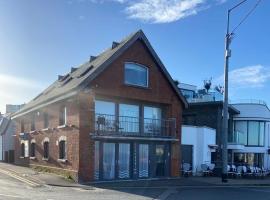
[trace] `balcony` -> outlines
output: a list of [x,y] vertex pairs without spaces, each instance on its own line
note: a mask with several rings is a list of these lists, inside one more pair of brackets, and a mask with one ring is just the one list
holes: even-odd
[[228,135],[228,149],[232,149],[236,150],[238,149],[240,150],[244,148],[245,142],[245,138],[243,133],[238,131],[234,131],[233,133]]
[[147,137],[176,138],[176,119],[154,119],[142,118],[123,116],[118,117],[114,115],[100,114],[95,114],[95,136],[121,136],[136,137]]

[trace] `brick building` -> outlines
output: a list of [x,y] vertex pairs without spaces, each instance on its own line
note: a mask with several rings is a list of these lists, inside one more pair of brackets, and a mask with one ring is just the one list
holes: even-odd
[[140,30],[118,43],[113,41],[112,47],[95,57],[91,56],[89,61],[77,68],[72,68],[70,72],[64,76],[60,76],[52,85],[27,104],[18,112],[13,115],[17,128],[15,143],[15,163],[48,170],[68,175],[79,181],[126,179],[179,176],[180,164],[181,122],[182,110],[188,105],[142,31]]

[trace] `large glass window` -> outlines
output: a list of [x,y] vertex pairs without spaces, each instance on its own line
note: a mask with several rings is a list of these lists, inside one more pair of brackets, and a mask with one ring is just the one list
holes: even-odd
[[154,134],[159,134],[161,130],[161,109],[156,107],[151,107],[145,106],[144,109],[144,131],[145,133]]
[[260,122],[260,129],[259,140],[259,144],[260,146],[264,146],[264,142],[265,132],[265,123],[264,122]]
[[114,179],[115,177],[115,143],[103,143],[103,178],[106,179]]
[[241,133],[241,137],[239,137],[239,142],[242,144],[249,146],[264,146],[265,130],[265,122],[253,121],[236,121],[235,120],[234,125],[235,135],[237,131]]
[[128,84],[139,86],[148,87],[148,68],[144,66],[138,64],[132,63],[126,63],[125,66],[125,83]]
[[248,145],[254,146],[259,144],[259,122],[251,121],[249,121],[248,124]]
[[115,103],[107,101],[103,101],[97,100],[95,102],[95,108],[96,126],[96,130],[101,131],[115,131],[116,129],[115,116],[116,106],[115,108]]
[[119,126],[119,131],[128,133],[135,132],[139,132],[139,106],[135,105],[121,104],[119,104],[119,122],[120,128]]
[[239,142],[242,144],[247,145],[247,121],[235,121],[235,130],[236,132],[240,132],[240,133],[242,136]]

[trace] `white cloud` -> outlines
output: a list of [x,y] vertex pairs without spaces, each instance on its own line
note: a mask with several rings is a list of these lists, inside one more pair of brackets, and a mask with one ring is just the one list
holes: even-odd
[[[253,88],[257,88],[262,87],[269,81],[270,81],[270,68],[260,65],[255,65],[251,66],[248,66],[236,69],[233,70],[229,72],[229,87],[232,89]],[[223,76],[221,76],[217,78],[215,82],[216,82],[223,85]]]
[[0,112],[5,112],[5,105],[8,104],[21,104],[27,102],[40,93],[44,87],[44,85],[40,83],[35,81],[4,74],[0,74]]
[[127,12],[130,18],[139,19],[143,21],[154,23],[167,23],[179,20],[180,19],[188,16],[197,14],[198,10],[200,9],[200,5],[205,1],[203,0],[142,0],[138,2],[133,4],[132,4],[126,8],[126,12]]
[[200,10],[208,8],[212,6],[212,5],[221,4],[226,2],[226,0],[128,0],[130,1],[124,0],[91,0],[89,1],[97,3],[112,2],[117,2],[125,5],[125,12],[129,18],[134,19],[138,19],[145,22],[152,23],[168,23],[173,22],[192,15],[196,15]]

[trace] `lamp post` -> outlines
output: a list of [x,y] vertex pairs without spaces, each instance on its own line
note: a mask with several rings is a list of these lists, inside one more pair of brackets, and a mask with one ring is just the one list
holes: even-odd
[[225,56],[224,75],[224,92],[223,111],[223,125],[222,144],[222,182],[227,182],[228,170],[227,172],[228,158],[228,152],[227,148],[228,136],[228,77],[229,59],[231,56],[230,44],[232,39],[233,33],[234,32],[230,32],[230,15],[232,11],[247,1],[248,0],[244,0],[239,3],[227,11],[227,30],[225,40]]

